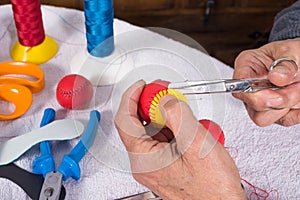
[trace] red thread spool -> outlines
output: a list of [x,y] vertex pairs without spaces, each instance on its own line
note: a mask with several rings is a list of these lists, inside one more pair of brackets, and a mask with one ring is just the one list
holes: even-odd
[[43,42],[45,38],[45,33],[43,25],[40,1],[38,0],[11,0],[14,17],[18,35],[19,41],[23,46],[26,46],[31,47],[36,46]]

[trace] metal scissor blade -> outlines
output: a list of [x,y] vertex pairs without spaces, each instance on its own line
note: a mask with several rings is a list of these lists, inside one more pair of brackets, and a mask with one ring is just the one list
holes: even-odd
[[185,95],[194,94],[200,94],[219,93],[226,92],[227,90],[226,85],[226,81],[224,80],[214,80],[210,81],[192,81],[178,82],[170,83],[168,87],[169,88],[175,89]]
[[270,89],[274,90],[279,89],[284,87],[279,87],[273,84],[267,79],[262,79],[256,78],[258,79],[248,79],[251,80],[251,85],[252,91],[250,92],[260,91],[258,90],[266,89]]
[[253,92],[264,89],[277,89],[279,88],[268,81],[270,80],[265,79],[256,78],[254,79],[225,79],[221,80],[199,81],[193,81],[177,82],[171,83],[169,84],[169,88],[175,89],[184,94],[185,95],[200,94],[221,93],[232,92],[230,93],[237,92]]

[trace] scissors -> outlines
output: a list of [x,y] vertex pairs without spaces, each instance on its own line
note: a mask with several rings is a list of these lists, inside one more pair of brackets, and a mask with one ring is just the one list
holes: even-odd
[[44,87],[44,74],[42,69],[37,65],[32,63],[24,62],[10,61],[0,63],[0,100],[2,100],[14,104],[15,108],[12,113],[4,114],[0,114],[0,120],[5,120],[14,119],[22,115],[29,109],[32,102],[32,94],[41,91]]
[[176,89],[177,90],[185,95],[202,94],[221,93],[225,93],[230,92],[228,93],[245,92],[254,92],[265,89],[270,89],[274,90],[279,88],[271,83],[268,79],[258,78],[253,78],[249,79],[222,79],[218,80],[198,81],[191,81],[177,82],[173,82],[169,84],[168,88]]
[[[44,141],[40,143],[40,151],[41,155],[34,160],[32,164],[33,168],[33,172],[36,174],[43,174],[44,180],[39,196],[39,200],[58,200],[64,199],[65,194],[62,190],[62,181],[64,181],[71,177],[77,181],[80,177],[80,168],[78,163],[83,157],[91,146],[95,138],[98,126],[100,119],[100,114],[97,110],[90,111],[90,118],[86,129],[83,135],[77,145],[72,149],[70,153],[64,156],[57,170],[55,170],[55,164],[50,145],[49,141]],[[55,116],[55,112],[52,108],[49,108],[44,111],[43,119],[42,117],[41,127],[54,120]]]

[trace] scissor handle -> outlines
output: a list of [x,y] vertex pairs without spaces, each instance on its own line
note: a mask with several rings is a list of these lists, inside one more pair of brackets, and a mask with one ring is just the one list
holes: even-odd
[[[0,84],[17,84],[25,86],[29,88],[32,93],[35,93],[41,91],[44,87],[44,75],[43,71],[38,65],[31,63],[27,62],[13,61],[8,61],[6,62],[1,62],[0,65]],[[35,79],[33,80],[30,79]]]
[[0,114],[0,119],[3,120],[8,120],[17,118],[24,114],[30,107],[32,103],[32,94],[30,90],[26,87],[21,85],[13,84],[6,84],[4,85],[0,85],[0,100],[2,100],[8,102],[13,103],[15,107],[15,109],[12,113],[6,114]]
[[268,79],[260,78],[251,78],[249,79],[237,79],[227,80],[225,81],[226,85],[226,88],[227,92],[254,92],[259,91],[265,89],[269,89],[276,90],[274,89],[279,89],[281,88],[271,83]]

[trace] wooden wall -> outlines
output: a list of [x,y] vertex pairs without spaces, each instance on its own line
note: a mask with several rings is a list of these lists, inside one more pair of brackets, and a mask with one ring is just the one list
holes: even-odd
[[229,65],[233,65],[234,60],[240,51],[245,49],[257,47],[267,42],[268,32],[272,26],[273,20],[277,12],[290,5],[295,1],[287,0],[215,0],[211,8],[207,23],[205,23],[205,12],[207,0],[158,0],[154,1],[146,0],[115,0],[115,16],[135,24],[142,26],[155,26],[168,28],[177,30],[188,35],[200,43],[211,55],[216,57]]
[[[292,4],[296,0],[215,0],[210,10],[210,14],[207,21],[205,21],[205,12],[208,0],[114,0],[115,17],[129,22],[133,24],[145,27],[162,27],[176,30],[188,35],[200,43],[211,55],[216,57],[226,63],[232,66],[235,56],[242,50],[259,46],[267,42],[268,32],[272,25],[274,17],[278,11]],[[42,4],[54,5],[59,6],[78,9],[83,9],[83,0],[41,0]],[[0,0],[0,4],[9,3],[9,0]]]

